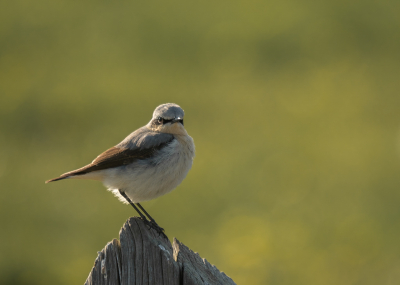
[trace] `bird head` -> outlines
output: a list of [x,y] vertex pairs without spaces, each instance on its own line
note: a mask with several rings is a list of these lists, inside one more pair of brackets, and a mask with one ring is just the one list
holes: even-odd
[[186,134],[186,130],[184,128],[183,118],[184,116],[184,112],[182,108],[176,104],[172,103],[167,103],[159,106],[154,110],[152,119],[147,126],[154,131],[165,133],[178,134]]

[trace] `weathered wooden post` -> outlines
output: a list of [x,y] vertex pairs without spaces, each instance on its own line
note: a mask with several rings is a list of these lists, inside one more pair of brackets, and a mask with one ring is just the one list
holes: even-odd
[[97,285],[104,284],[117,285],[122,284],[126,285],[135,284],[157,284],[192,285],[235,284],[232,279],[205,260],[174,238],[173,245],[166,238],[159,234],[153,229],[149,229],[139,217],[129,218],[120,231],[120,241],[115,239],[107,244],[104,249],[100,252],[90,273],[84,285]]

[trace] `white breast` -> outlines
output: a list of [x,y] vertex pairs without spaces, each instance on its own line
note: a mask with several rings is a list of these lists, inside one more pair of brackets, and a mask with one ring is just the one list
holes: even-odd
[[129,198],[135,203],[153,199],[170,192],[180,184],[186,176],[191,167],[195,152],[193,140],[190,136],[177,135],[173,141],[167,146],[160,150],[154,158],[137,161],[129,165],[105,170],[103,182],[105,186],[117,196],[121,201],[126,203],[126,200],[119,194],[119,190],[125,191]]

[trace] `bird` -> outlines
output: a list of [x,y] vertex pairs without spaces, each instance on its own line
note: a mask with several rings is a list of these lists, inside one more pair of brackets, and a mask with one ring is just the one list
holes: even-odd
[[187,175],[192,166],[195,153],[195,146],[193,140],[184,127],[184,111],[180,106],[174,103],[160,104],[154,111],[152,118],[146,125],[134,131],[118,144],[110,148],[99,155],[89,164],[78,169],[63,174],[56,178],[45,181],[47,183],[67,179],[81,179],[98,180],[122,202],[131,205],[137,212],[143,221],[163,235],[164,231],[139,203],[154,199],[170,192],[178,186]]

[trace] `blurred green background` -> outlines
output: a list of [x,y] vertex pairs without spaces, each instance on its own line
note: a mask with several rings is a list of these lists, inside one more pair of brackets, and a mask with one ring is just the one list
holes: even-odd
[[98,253],[112,238],[117,238],[119,230],[128,217],[135,215],[133,209],[118,202],[99,182],[70,180],[45,185],[44,181],[87,164],[101,152],[116,144],[132,131],[148,122],[155,107],[161,103],[172,102],[179,104],[186,112],[185,127],[196,143],[196,156],[192,170],[182,184],[172,193],[143,205],[166,230],[170,238],[174,236],[222,270],[239,284],[400,284],[400,93],[400,2],[395,0],[339,1],[164,1],[14,1],[0,2],[0,276],[1,284],[83,284]]

